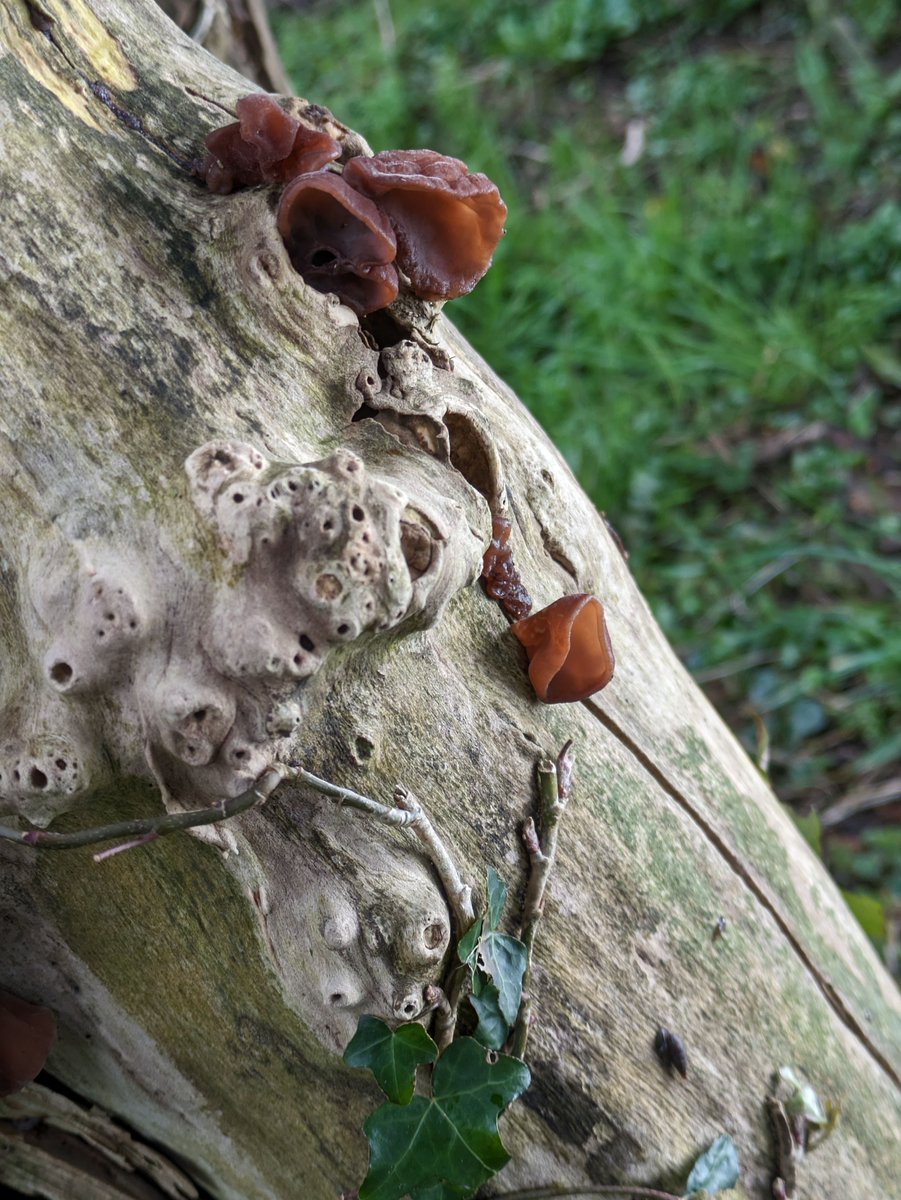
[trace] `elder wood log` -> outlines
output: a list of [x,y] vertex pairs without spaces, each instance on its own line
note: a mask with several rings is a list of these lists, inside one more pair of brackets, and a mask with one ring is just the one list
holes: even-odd
[[[602,521],[532,417],[434,307],[408,298],[365,320],[301,282],[276,234],[270,188],[210,196],[190,171],[207,131],[225,122],[248,84],[182,35],[149,0],[0,0],[0,279],[0,792],[5,824],[71,829],[223,802],[281,758],[385,802],[399,780],[419,796],[471,882],[492,863],[516,890],[526,873],[519,826],[535,809],[535,763],[574,738],[577,766],[532,969],[531,1088],[502,1122],[512,1162],[488,1189],[623,1182],[680,1189],[689,1163],[722,1131],[736,1139],[746,1196],[769,1197],[776,1151],[765,1105],[773,1070],[788,1064],[842,1107],[839,1128],[798,1167],[798,1196],[867,1200],[896,1190],[901,1109],[901,1001],[823,868],[663,639]],[[89,849],[50,851],[4,842],[0,851],[0,987],[57,1012],[60,1035],[41,1080],[3,1103],[0,1180],[27,1195],[331,1200],[365,1174],[364,1120],[379,1092],[338,1056],[363,1012],[399,1019],[416,1011],[424,984],[440,980],[452,926],[442,891],[411,839],[287,783],[266,802],[201,837],[180,833],[96,864]],[[475,583],[495,510],[508,513],[517,564],[538,608],[567,593],[594,592],[604,603],[618,663],[612,683],[585,703],[542,706],[529,687],[523,654],[500,610]],[[653,1052],[660,1025],[676,1032],[688,1051],[688,1078],[667,1074]],[[355,154],[366,145],[321,109],[304,110]]]

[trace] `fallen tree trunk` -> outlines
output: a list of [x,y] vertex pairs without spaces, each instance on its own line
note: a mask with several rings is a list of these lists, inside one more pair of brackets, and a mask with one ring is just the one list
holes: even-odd
[[[0,0],[4,225],[0,442],[0,795],[7,825],[76,829],[240,798],[273,762],[295,760],[319,776],[385,801],[400,780],[419,796],[476,887],[490,863],[516,888],[526,875],[518,828],[535,807],[535,763],[574,739],[578,782],[563,826],[532,978],[531,1088],[504,1120],[512,1161],[491,1188],[624,1182],[679,1189],[693,1157],[723,1131],[738,1144],[745,1195],[767,1197],[778,1164],[765,1104],[773,1070],[789,1064],[842,1107],[839,1129],[798,1167],[798,1195],[859,1200],[892,1193],[901,1107],[901,1002],[829,877],[664,641],[604,524],[530,415],[433,306],[408,297],[361,323],[345,306],[304,286],[276,233],[268,188],[212,197],[190,171],[207,131],[222,123],[248,85],[178,32],[152,4],[114,0]],[[424,984],[440,980],[453,931],[443,893],[415,844],[295,782],[201,838],[182,833],[97,864],[87,848],[62,852],[1,842],[0,986],[57,1012],[61,1032],[44,1077],[0,1109],[0,1179],[31,1196],[333,1197],[365,1174],[363,1121],[378,1093],[338,1058],[363,1012],[398,1019],[416,1012]],[[519,569],[540,605],[577,591],[602,597],[618,659],[614,682],[591,701],[545,707],[531,693],[521,651],[500,611],[475,584],[495,511],[510,515]],[[652,1051],[659,1025],[677,1031],[689,1051],[686,1080],[667,1074]],[[304,112],[358,154],[363,142],[316,106]],[[334,518],[347,527],[338,545],[325,525]]]

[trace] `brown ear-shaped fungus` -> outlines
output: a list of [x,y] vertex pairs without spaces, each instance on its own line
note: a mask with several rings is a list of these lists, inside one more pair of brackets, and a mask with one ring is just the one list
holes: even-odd
[[340,156],[341,148],[338,142],[327,134],[304,125],[284,111],[272,97],[261,93],[242,98],[235,107],[240,120],[212,132],[206,138],[207,152],[199,170],[211,191],[226,195],[236,186],[253,186],[266,182],[284,181],[300,174],[318,170]]
[[56,1037],[56,1018],[48,1008],[32,1004],[8,992],[0,991],[0,1096],[6,1096],[20,1089],[33,1080],[43,1068]]
[[396,253],[396,241],[389,222],[370,200],[353,189],[340,176],[327,172],[319,172],[300,176],[290,182],[282,195],[277,212],[277,225],[294,267],[309,285],[322,292],[334,292],[360,316],[389,305],[398,293],[398,278],[393,263]]
[[503,230],[507,211],[496,186],[484,174],[470,174],[464,162],[426,149],[384,151],[372,157],[355,156],[345,164],[344,179],[355,188],[375,200],[390,219],[398,240],[398,266],[409,277],[414,293],[426,300],[445,300],[469,293],[488,269]]
[[529,659],[529,676],[538,697],[546,703],[572,702],[585,699],[604,687],[613,676],[615,661],[601,603],[593,595],[580,594],[563,597],[540,611],[513,624],[512,631],[525,648]]

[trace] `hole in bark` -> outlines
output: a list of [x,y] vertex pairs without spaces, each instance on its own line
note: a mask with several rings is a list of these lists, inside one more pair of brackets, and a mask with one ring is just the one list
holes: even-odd
[[304,633],[299,636],[299,643],[304,650],[311,652],[315,650],[315,644],[309,636]]
[[429,567],[432,555],[432,540],[427,529],[417,522],[408,520],[401,520],[400,527],[401,550],[413,580],[420,578]]
[[41,770],[34,765],[29,772],[29,783],[31,787],[40,790],[46,788],[48,781],[46,774]]
[[354,422],[366,419],[373,419],[377,417],[377,410],[364,403],[353,415],[352,420]]
[[423,936],[423,941],[428,949],[433,950],[442,945],[445,939],[446,930],[443,924],[438,921],[429,925],[424,929]]
[[497,488],[491,456],[478,429],[465,415],[457,413],[446,413],[444,419],[450,441],[450,456],[452,465],[459,471],[473,488],[489,500],[495,495]]
[[57,661],[51,665],[49,673],[52,681],[59,685],[67,685],[72,679],[74,674],[72,666],[64,661]]
[[363,736],[358,736],[355,740],[355,749],[358,760],[365,761],[371,758],[375,748],[373,742],[369,739]]
[[328,600],[333,600],[340,596],[343,589],[341,582],[335,574],[325,573],[317,577],[315,587],[316,593],[320,598]]
[[360,323],[361,329],[370,336],[380,350],[393,346],[409,337],[409,331],[386,309],[382,309],[361,318]]

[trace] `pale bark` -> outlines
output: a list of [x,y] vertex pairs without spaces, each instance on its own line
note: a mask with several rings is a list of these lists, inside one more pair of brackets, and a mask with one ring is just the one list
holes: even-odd
[[[389,804],[397,781],[414,791],[476,885],[491,862],[515,887],[526,877],[519,827],[536,806],[535,763],[575,739],[576,783],[562,826],[533,969],[532,1087],[504,1122],[513,1160],[495,1187],[622,1181],[677,1187],[690,1160],[724,1130],[737,1140],[747,1195],[768,1197],[774,1151],[764,1103],[773,1069],[789,1063],[844,1109],[838,1131],[800,1167],[799,1196],[860,1200],[890,1195],[897,1182],[901,1083],[901,1002],[832,882],[662,637],[603,523],[536,422],[442,316],[408,299],[362,337],[354,314],[301,283],[277,238],[268,189],[211,197],[187,166],[248,85],[177,31],[149,1],[43,0],[40,7],[0,0],[0,186],[4,228],[0,250],[0,772],[4,811],[56,829],[101,824],[234,796],[278,756]],[[140,1181],[121,1166],[110,1195],[186,1195],[192,1186],[229,1200],[328,1199],[362,1179],[367,1154],[360,1127],[378,1092],[337,1057],[362,1011],[401,1017],[439,975],[451,923],[440,889],[411,838],[287,785],[208,841],[180,833],[95,865],[90,850],[48,851],[7,844],[0,851],[0,986],[55,1009],[62,1029],[49,1074],[99,1109],[92,1153],[133,1157],[110,1137],[105,1112],[157,1149]],[[544,707],[532,695],[517,645],[500,611],[473,582],[490,527],[488,506],[509,505],[518,565],[539,606],[569,591],[596,592],[608,611],[618,670],[607,690],[585,704]],[[350,633],[381,625],[344,645],[309,597],[332,551],[308,539],[311,558],[268,559],[259,548],[260,524],[234,520],[234,498],[313,479],[337,512],[365,499],[378,588],[350,590]],[[63,1178],[35,1194],[96,1196],[49,1146],[33,1152],[21,1126],[3,1123],[0,1180]],[[7,1103],[7,1117],[46,1112],[75,1139],[85,1131],[36,1085]],[[652,1053],[658,1025],[678,1032],[689,1052],[688,1080],[668,1077]],[[425,532],[427,570],[408,573],[410,525]],[[317,620],[316,649],[291,666],[299,631]],[[352,421],[364,401],[388,416]],[[284,466],[330,460],[317,476]],[[602,406],[586,397],[586,420],[603,420]],[[355,153],[365,144],[331,122]]]

